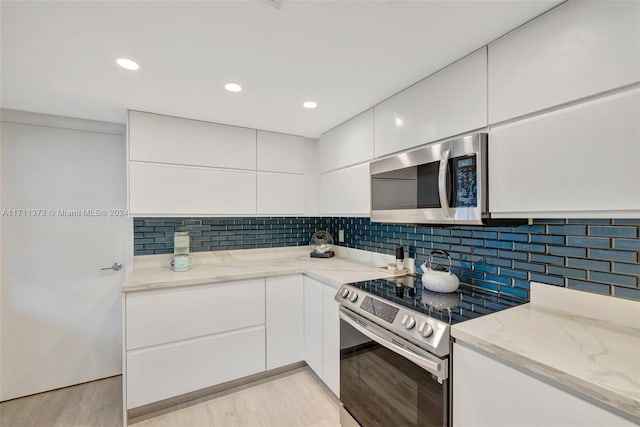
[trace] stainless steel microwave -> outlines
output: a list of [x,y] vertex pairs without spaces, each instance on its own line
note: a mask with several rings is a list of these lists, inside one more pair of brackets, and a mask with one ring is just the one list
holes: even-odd
[[378,222],[418,224],[422,223],[445,224],[487,224],[491,222],[488,205],[487,150],[487,133],[480,133],[452,140],[429,144],[423,147],[371,163],[370,167],[371,183],[371,219]]

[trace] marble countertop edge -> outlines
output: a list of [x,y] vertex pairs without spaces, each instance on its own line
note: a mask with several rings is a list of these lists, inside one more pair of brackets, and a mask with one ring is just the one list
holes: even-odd
[[561,389],[582,398],[587,397],[593,402],[634,422],[640,424],[640,402],[596,383],[582,379],[571,374],[516,352],[512,350],[488,341],[461,330],[457,330],[451,334],[456,341],[460,341],[464,345],[474,347],[484,353],[497,357],[514,369],[528,373],[541,380],[550,382]]

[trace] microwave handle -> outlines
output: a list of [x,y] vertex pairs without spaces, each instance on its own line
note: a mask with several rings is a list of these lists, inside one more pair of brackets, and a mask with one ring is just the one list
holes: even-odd
[[451,155],[451,150],[446,150],[443,154],[440,161],[439,170],[438,182],[439,196],[441,207],[446,218],[451,218],[450,208],[447,194],[446,181],[447,176],[448,162]]

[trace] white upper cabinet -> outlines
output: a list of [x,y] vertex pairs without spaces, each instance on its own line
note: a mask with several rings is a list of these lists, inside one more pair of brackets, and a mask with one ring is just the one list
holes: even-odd
[[261,171],[282,172],[304,174],[305,148],[306,140],[302,137],[279,133],[261,131],[257,131],[257,169]]
[[320,172],[324,172],[360,163],[371,160],[374,156],[374,124],[373,109],[370,109],[345,122],[321,136],[318,142],[318,149],[320,168]]
[[491,129],[489,140],[489,208],[495,217],[536,217],[540,218],[595,217],[639,217],[640,212],[640,88]]
[[155,114],[133,111],[129,111],[128,131],[129,135],[129,160],[150,162],[256,170],[256,130]]
[[258,215],[303,215],[305,212],[305,183],[304,176],[293,174],[266,172],[257,172],[257,211]]
[[441,139],[485,127],[487,123],[487,48],[482,48],[375,106],[375,156],[379,157]]
[[370,186],[369,163],[320,175],[319,184],[320,203],[318,209],[322,215],[343,216],[369,216],[371,203],[370,192]]
[[140,163],[129,162],[129,213],[134,216],[157,215],[200,216],[231,215],[256,215],[256,171],[229,170],[183,166]]
[[577,1],[564,4],[489,45],[489,122],[494,123],[557,105],[635,82],[640,81],[640,2],[628,1]]

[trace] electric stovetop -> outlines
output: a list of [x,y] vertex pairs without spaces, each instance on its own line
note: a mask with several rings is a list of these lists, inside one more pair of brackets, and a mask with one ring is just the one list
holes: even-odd
[[421,276],[405,276],[387,279],[380,279],[351,283],[349,285],[360,289],[373,295],[419,312],[436,319],[452,324],[527,303],[528,301],[517,297],[466,284],[461,282],[458,290],[452,293],[438,293],[423,289]]

